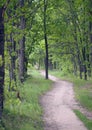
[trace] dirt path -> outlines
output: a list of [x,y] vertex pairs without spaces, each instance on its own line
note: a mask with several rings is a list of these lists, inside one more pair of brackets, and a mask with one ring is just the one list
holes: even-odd
[[[50,79],[54,81],[53,88],[53,89],[45,94],[41,99],[41,103],[44,110],[43,121],[44,119],[44,130],[87,130],[84,125],[77,117],[73,111],[72,109],[76,106],[76,101],[74,99],[73,85],[71,83],[64,81],[58,79],[53,76],[49,76],[49,80]],[[43,71],[42,74],[44,74]]]

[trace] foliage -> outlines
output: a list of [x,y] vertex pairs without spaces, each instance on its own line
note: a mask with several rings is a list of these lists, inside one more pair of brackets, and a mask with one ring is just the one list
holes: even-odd
[[[64,66],[62,60],[64,59],[69,60],[69,64],[66,65],[66,72],[68,67],[71,71],[71,67],[70,69],[69,66],[73,66],[72,68],[72,72],[77,73],[77,71],[80,71],[80,78],[84,77],[86,80],[87,76],[89,76],[91,71],[91,67],[90,44],[90,38],[89,40],[90,35],[89,28],[90,16],[86,15],[89,13],[89,6],[90,6],[89,2],[84,2],[77,0],[79,1],[76,0],[72,2],[71,0],[62,1],[58,1],[54,0],[55,1],[50,0],[47,4],[46,17],[46,31],[48,39],[49,58],[50,62],[54,63],[55,61],[58,65],[58,67]],[[14,2],[11,2],[8,8],[13,7],[11,8],[12,10],[10,14],[9,13],[9,9],[6,13],[6,20],[8,19],[9,22],[5,24],[6,30],[6,34],[10,34],[12,32],[14,33],[13,37],[17,43],[17,47],[18,45],[18,41],[20,40],[23,35],[25,35],[26,39],[26,41],[25,54],[28,61],[30,55],[31,53],[32,59],[31,63],[33,64],[33,62],[40,64],[39,63],[39,59],[43,59],[44,60],[45,55],[41,53],[38,52],[42,51],[45,52],[45,46],[41,51],[41,44],[39,43],[43,42],[44,38],[44,29],[43,22],[44,16],[43,5],[43,1],[36,1],[30,2],[28,1],[24,3],[24,7],[20,8],[19,6],[16,8],[18,1]],[[22,14],[25,18],[26,22],[26,26],[24,30],[22,31],[19,27],[19,19]],[[14,5],[16,7],[13,9]],[[36,51],[37,53],[38,51],[37,56],[36,55]],[[13,25],[12,27],[12,23],[14,23]],[[17,48],[16,52],[18,49],[18,47]],[[84,75],[81,74],[84,73]]]
[[[5,82],[2,86],[5,84],[5,89],[4,93],[5,97],[5,108],[6,108],[13,113],[17,113],[16,110],[18,106],[18,110],[25,109],[26,103],[22,109],[21,102],[18,98],[16,101],[16,92],[18,91],[21,93],[27,91],[25,87],[22,85],[28,75],[27,74],[28,65],[33,66],[37,65],[39,70],[42,66],[44,69],[46,47],[44,40],[46,35],[48,43],[47,46],[49,59],[47,68],[52,69],[57,69],[60,71],[58,76],[64,76],[70,80],[72,80],[78,86],[74,88],[78,94],[78,98],[83,105],[92,110],[92,106],[91,99],[92,99],[90,89],[86,89],[85,87],[81,88],[82,82],[84,87],[85,81],[73,78],[75,75],[86,80],[91,78],[92,64],[92,7],[91,0],[86,1],[78,0],[50,0],[46,1],[46,6],[43,0],[15,0],[8,2],[7,4],[8,0],[1,0],[0,3],[0,9],[5,9],[5,13],[2,15],[4,18],[5,37],[4,52],[5,56],[4,61],[0,55],[0,66],[5,63],[4,69],[5,71]],[[36,93],[38,86],[31,92]],[[22,72],[22,76],[20,76],[20,72]],[[1,75],[0,74],[0,78],[3,79]],[[30,103],[28,107],[31,105],[31,100]],[[39,106],[36,106],[38,109],[39,110]],[[43,29],[45,24],[45,30]],[[27,88],[29,93],[29,89],[27,86]],[[25,110],[23,110],[23,111],[25,115]],[[21,115],[21,110],[19,114]],[[20,78],[21,80],[21,85],[20,82]],[[2,8],[1,7],[6,7]]]
[[[49,89],[50,89],[51,83],[52,85],[51,81],[44,80],[44,78],[40,76],[39,77],[40,73],[35,70],[30,70],[30,67],[28,72],[29,76],[27,80],[26,80],[22,86],[18,87],[18,91],[20,92],[20,98],[22,99],[18,99],[16,96],[16,91],[12,92],[8,92],[6,96],[5,105],[3,116],[3,120],[4,128],[8,130],[17,130],[15,129],[22,130],[26,130],[30,129],[35,130],[42,130],[43,128],[42,116],[42,112],[43,112],[41,107],[39,103],[39,96],[40,96]],[[4,89],[7,90],[7,88]],[[1,130],[1,126],[0,129]]]
[[75,89],[75,93],[78,100],[79,100],[83,107],[85,107],[89,110],[91,111],[92,109],[92,101],[91,103],[92,99],[92,95],[91,97],[92,93],[92,90],[91,92],[92,88],[92,84],[91,86],[92,82],[91,80],[90,82],[90,80],[85,82],[85,81],[79,79],[77,80],[72,81],[74,82]]

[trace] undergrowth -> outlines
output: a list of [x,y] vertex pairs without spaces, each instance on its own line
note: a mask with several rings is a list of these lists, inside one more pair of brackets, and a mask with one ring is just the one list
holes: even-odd
[[[9,92],[12,97],[13,98],[11,98],[7,96],[6,95],[5,99],[6,97],[4,105],[3,119],[0,128],[0,130],[43,130],[42,112],[42,109],[39,102],[39,96],[41,95],[48,90],[49,90],[52,83],[51,81],[47,80],[46,80],[41,76],[40,75],[36,70],[29,70],[28,75],[29,73],[29,77],[26,80],[23,85],[18,86],[18,90],[20,94],[20,99],[16,98],[16,92]],[[8,87],[4,88],[7,89],[7,88]]]

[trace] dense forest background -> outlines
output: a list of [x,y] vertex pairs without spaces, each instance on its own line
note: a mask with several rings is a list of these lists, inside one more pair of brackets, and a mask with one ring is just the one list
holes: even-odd
[[[57,69],[61,72],[65,74],[70,73],[78,77],[82,78],[86,80],[92,76],[92,32],[92,0],[53,0],[0,0],[0,119],[2,118],[4,99],[4,97],[9,98],[8,95],[14,91],[17,93],[17,98],[21,98],[18,90],[18,86],[24,82],[27,77],[27,71],[28,67],[34,66],[38,69],[44,69],[45,65],[46,75],[46,79],[48,79],[48,69],[52,70],[53,69]],[[3,90],[5,86],[5,91]]]

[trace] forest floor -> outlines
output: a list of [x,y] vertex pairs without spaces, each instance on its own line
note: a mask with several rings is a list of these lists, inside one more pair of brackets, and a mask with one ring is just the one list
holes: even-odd
[[[79,119],[76,115],[73,110],[76,109],[82,109],[78,102],[75,99],[73,88],[73,84],[66,81],[63,81],[53,76],[49,75],[49,79],[53,81],[53,86],[52,90],[48,92],[44,95],[42,96],[40,101],[44,111],[43,119],[44,123],[44,130],[87,130],[87,129],[84,125]],[[44,75],[44,73],[42,70],[41,74]],[[83,110],[82,110],[82,111],[86,112]]]

